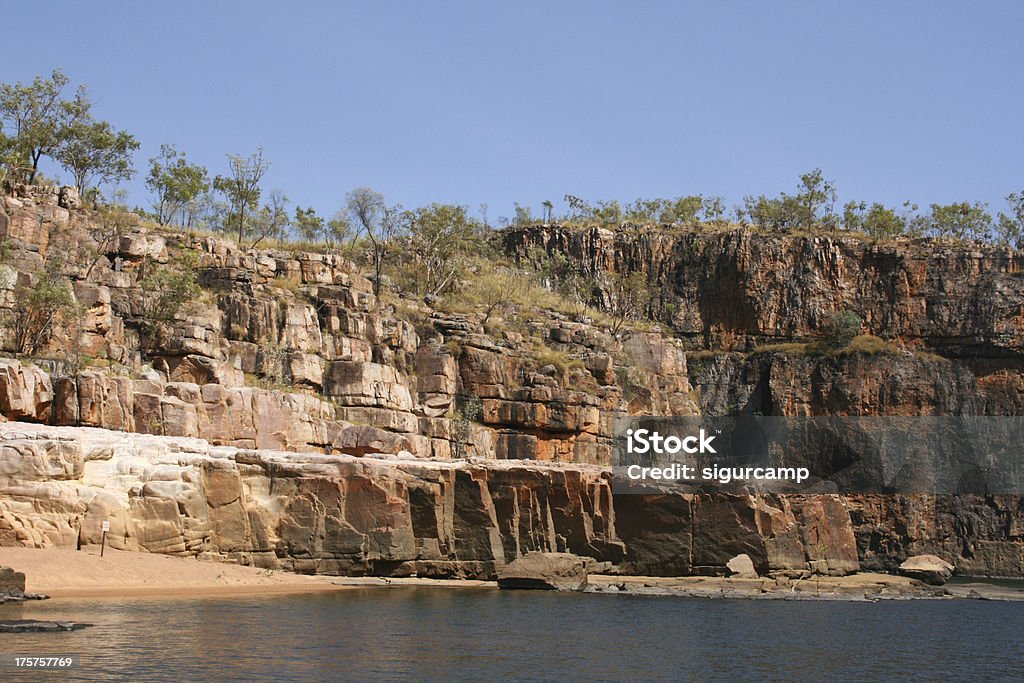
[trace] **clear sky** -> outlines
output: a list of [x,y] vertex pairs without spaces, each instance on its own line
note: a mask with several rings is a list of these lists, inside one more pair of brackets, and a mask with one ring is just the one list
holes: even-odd
[[99,116],[135,134],[142,144],[137,157],[138,177],[127,185],[132,203],[145,204],[144,167],[161,143],[170,142],[217,173],[226,172],[225,152],[248,154],[261,144],[272,164],[264,187],[282,189],[293,201],[330,215],[353,186],[368,185],[408,207],[435,201],[488,206],[491,220],[513,214],[513,201],[534,207],[549,198],[561,210],[566,192],[594,200],[718,193],[732,206],[744,195],[794,190],[799,174],[818,166],[838,185],[841,201],[853,198],[897,204],[908,198],[920,204],[978,199],[999,210],[1007,193],[1024,189],[1024,1],[976,2],[504,2],[292,2],[242,1],[94,2],[7,2],[0,6],[0,82],[26,81],[60,67],[77,83],[86,82]]

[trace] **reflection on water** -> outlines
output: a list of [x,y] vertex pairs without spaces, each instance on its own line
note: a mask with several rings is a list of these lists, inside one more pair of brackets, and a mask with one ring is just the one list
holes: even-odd
[[762,602],[428,588],[388,588],[286,596],[188,599],[66,600],[0,607],[0,618],[68,619],[94,622],[96,627],[73,633],[0,635],[0,653],[81,654],[81,669],[57,673],[0,671],[3,680],[164,681],[480,680],[509,679],[540,681],[585,680],[828,679],[883,679],[912,675],[917,679],[1018,677],[1024,658],[1024,608],[1023,604],[974,601],[849,603],[825,602]]

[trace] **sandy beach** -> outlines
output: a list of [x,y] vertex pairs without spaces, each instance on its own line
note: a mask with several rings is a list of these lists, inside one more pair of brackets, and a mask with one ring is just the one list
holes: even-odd
[[249,594],[274,594],[346,590],[381,587],[495,587],[494,582],[485,581],[414,578],[344,577],[321,575],[302,575],[280,570],[272,570],[156,554],[120,551],[107,548],[102,558],[98,547],[89,547],[82,550],[48,548],[44,549],[1,547],[0,566],[8,566],[26,574],[26,590],[56,598],[107,597],[115,598],[138,597],[160,597],[225,596]]
[[54,598],[77,597],[197,596],[324,591],[352,588],[332,583],[332,577],[299,575],[292,573],[154,554],[118,551],[107,548],[101,558],[98,546],[81,550],[60,549],[8,548],[0,548],[0,566],[9,566],[26,574],[26,590],[46,594]]

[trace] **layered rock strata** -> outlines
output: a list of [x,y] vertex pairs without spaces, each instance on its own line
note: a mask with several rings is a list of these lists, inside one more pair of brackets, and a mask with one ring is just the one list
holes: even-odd
[[[910,240],[878,244],[847,237],[770,235],[743,229],[574,229],[546,226],[505,230],[494,237],[511,258],[534,249],[561,253],[593,279],[598,300],[615,308],[599,273],[643,271],[658,288],[646,315],[664,325],[612,334],[608,326],[554,309],[520,311],[516,326],[483,327],[480,315],[439,311],[406,295],[377,300],[370,282],[341,256],[274,250],[244,250],[218,238],[135,227],[106,240],[100,218],[54,190],[30,188],[0,205],[0,317],[10,319],[22,291],[48,262],[64,262],[81,317],[57,320],[53,341],[35,361],[0,359],[0,414],[23,433],[52,424],[76,430],[37,433],[25,444],[4,450],[4,544],[68,544],[79,526],[108,513],[121,515],[123,547],[199,555],[309,571],[486,575],[529,550],[567,551],[613,563],[622,571],[665,575],[721,573],[730,558],[746,553],[757,570],[849,572],[859,565],[892,571],[910,555],[932,553],[952,562],[960,573],[1024,576],[1024,506],[1015,496],[767,496],[731,495],[612,496],[606,485],[614,423],[626,415],[1020,415],[1024,404],[1024,288],[1020,254],[1005,248]],[[154,346],[144,333],[142,273],[157,266],[174,267],[185,253],[194,255],[203,293],[173,322],[165,343]],[[815,355],[802,348],[767,350],[758,345],[815,341],[829,313],[852,309],[891,347],[884,354]],[[92,457],[91,427],[118,431],[107,456]],[[150,481],[174,447],[189,461],[158,476],[187,478]],[[218,476],[237,481],[240,494],[225,502]],[[86,481],[82,476],[114,461],[120,469]],[[401,532],[377,532],[377,517]]]
[[0,426],[0,545],[45,547],[100,543],[103,520],[111,522],[107,540],[113,548],[196,556],[301,572],[494,578],[500,568],[530,552],[568,552],[633,573],[671,575],[695,573],[724,574],[727,562],[742,550],[762,568],[842,574],[858,569],[850,519],[838,498],[826,497],[800,502],[735,495],[653,497],[612,494],[609,471],[601,467],[501,460],[442,461],[372,454],[364,457],[240,449],[193,439],[9,422]]
[[[48,350],[50,382],[38,374],[20,379],[39,382],[52,397],[50,403],[5,412],[9,418],[204,438],[217,444],[285,450],[336,449],[337,433],[354,424],[393,432],[406,450],[424,458],[466,454],[482,457],[608,464],[613,417],[623,413],[695,414],[686,373],[686,356],[676,341],[657,332],[638,332],[619,340],[605,330],[554,311],[533,311],[521,330],[487,334],[477,317],[431,310],[420,303],[400,312],[395,303],[379,302],[352,262],[336,255],[269,250],[242,250],[225,240],[135,228],[105,242],[98,234],[99,217],[55,205],[57,195],[7,197],[0,213],[0,236],[6,246],[0,272],[0,316],[12,317],[18,287],[28,285],[47,259],[68,263],[75,297],[84,310],[80,321],[59,321]],[[159,346],[146,339],[141,274],[156,267],[177,268],[184,253],[195,257],[204,294],[186,307]],[[465,404],[478,405],[479,417],[460,423],[453,418],[473,412]],[[85,372],[68,367],[70,349]]]
[[[1024,269],[1024,255],[1006,247],[905,238],[883,243],[842,235],[803,236],[761,232],[736,226],[721,229],[668,227],[653,230],[638,227],[573,229],[553,225],[508,229],[501,235],[506,252],[524,255],[532,248],[563,253],[600,287],[599,273],[641,271],[660,290],[650,313],[670,326],[695,349],[751,350],[754,344],[817,339],[830,312],[847,309],[859,314],[870,334],[899,340],[911,347],[925,346],[948,356],[1020,358],[1024,347],[1024,291],[1018,274]],[[608,300],[613,294],[600,292]]]

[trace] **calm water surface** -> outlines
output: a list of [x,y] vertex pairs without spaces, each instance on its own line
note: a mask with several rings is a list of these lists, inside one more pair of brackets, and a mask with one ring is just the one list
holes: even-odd
[[850,603],[705,600],[657,597],[510,592],[487,589],[394,588],[283,596],[185,599],[68,600],[0,607],[0,618],[68,619],[94,622],[94,628],[66,634],[0,634],[0,654],[81,654],[81,668],[52,674],[0,670],[0,680],[134,681],[525,680],[529,681],[762,680],[874,680],[912,677],[917,680],[1004,680],[1024,677],[1024,604],[975,601]]

